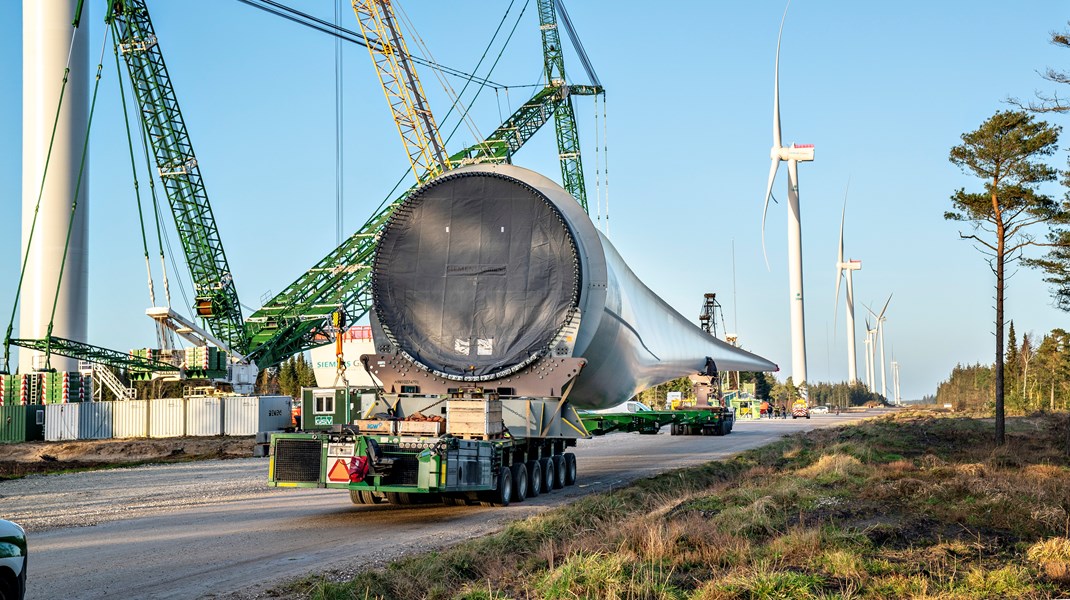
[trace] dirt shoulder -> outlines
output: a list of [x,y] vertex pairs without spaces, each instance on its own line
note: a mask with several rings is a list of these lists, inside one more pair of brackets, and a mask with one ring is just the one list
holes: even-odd
[[51,473],[73,470],[102,468],[161,462],[177,462],[215,458],[232,458],[251,457],[255,439],[250,437],[193,437],[154,439],[115,439],[53,442],[31,442],[0,444],[0,480],[16,478],[35,473]]

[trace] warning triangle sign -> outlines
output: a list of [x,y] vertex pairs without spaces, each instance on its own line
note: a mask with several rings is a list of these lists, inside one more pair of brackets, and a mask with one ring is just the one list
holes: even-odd
[[344,460],[338,458],[327,474],[328,481],[337,482],[349,482],[349,474],[347,466]]

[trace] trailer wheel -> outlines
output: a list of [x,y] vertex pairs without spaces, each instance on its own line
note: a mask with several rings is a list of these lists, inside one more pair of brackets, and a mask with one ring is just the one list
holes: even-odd
[[565,485],[570,486],[576,484],[578,472],[577,459],[574,453],[566,453],[563,455],[565,463]]
[[512,501],[517,503],[522,502],[526,499],[528,492],[529,486],[527,473],[527,469],[524,463],[513,463],[510,469],[512,476]]
[[529,484],[527,497],[532,498],[537,497],[543,490],[542,467],[538,461],[532,460],[525,463],[526,468],[528,472],[528,482]]
[[350,496],[351,500],[354,504],[371,505],[383,503],[384,499],[382,496],[371,490],[350,490]]
[[556,455],[551,458],[553,464],[554,470],[553,489],[561,489],[565,487],[566,483],[566,475],[565,460],[562,455]]
[[465,497],[449,496],[443,495],[441,498],[442,503],[446,506],[466,506],[467,504]]
[[510,467],[503,467],[499,470],[498,483],[494,490],[486,492],[480,493],[480,503],[484,506],[497,506],[504,507],[509,505],[513,490],[512,477]]
[[389,503],[396,505],[407,505],[412,503],[409,493],[386,492],[386,498]]
[[555,487],[555,474],[554,463],[548,456],[547,458],[538,459],[542,470],[542,483],[543,491],[547,493],[551,492]]

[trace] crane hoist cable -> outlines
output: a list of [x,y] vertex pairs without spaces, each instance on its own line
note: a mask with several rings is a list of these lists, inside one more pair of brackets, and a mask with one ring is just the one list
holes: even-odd
[[[420,35],[402,5],[399,2],[396,6],[402,23],[409,31],[408,39],[413,39],[418,49],[426,56],[434,60],[433,54]],[[461,99],[445,77],[440,72],[432,70],[436,79],[450,100],[451,108],[461,106]],[[466,110],[459,113],[459,123],[465,123],[469,132],[476,141],[484,139],[469,112]],[[500,24],[488,46],[488,51],[500,29]],[[501,22],[508,16],[508,9]],[[513,6],[511,2],[509,9]],[[443,125],[446,119],[443,118]]]
[[[282,3],[271,0],[236,0],[241,3],[284,19],[357,45],[367,48],[369,43],[373,45],[378,42],[370,42],[359,32],[348,29],[293,8]],[[479,81],[483,84],[495,87],[508,87],[503,84],[498,83],[458,69],[452,68],[418,56],[413,56],[411,60],[422,65],[462,79]]]
[[[495,69],[512,39],[515,32],[526,10],[530,4],[530,0],[527,0],[522,8],[501,49],[493,62],[488,69],[488,77]],[[512,0],[509,5],[491,39],[473,70],[477,72],[491,49],[515,2]],[[473,105],[486,85],[481,84],[472,98],[464,109],[462,114],[466,116],[470,114]],[[451,141],[458,130],[462,121],[459,120],[444,140],[447,144]],[[450,117],[458,104],[454,102],[443,118],[443,122]],[[458,100],[463,96],[472,80],[468,80],[457,95]],[[483,139],[481,135],[475,139]],[[508,88],[505,88],[506,94],[508,94]]]
[[[154,283],[149,254],[143,204],[141,198],[138,172],[130,127],[129,109],[119,56],[118,32],[113,22],[111,26],[113,37],[113,48],[115,56],[117,79],[123,111],[124,122],[130,154],[132,174],[137,206],[147,274],[151,307],[158,306],[154,291]],[[152,201],[151,205],[160,265],[160,274],[164,294],[165,306],[170,309],[172,305],[167,264],[167,254],[164,250],[164,240],[160,216],[159,199],[151,169],[151,160],[148,141],[144,123],[141,119],[136,119],[144,167]],[[175,332],[159,321],[154,320],[157,336],[158,347],[168,351],[183,343],[181,338],[176,339]],[[183,297],[188,305],[188,298],[180,278],[179,285]],[[134,97],[135,91],[131,89],[130,99]],[[176,264],[174,272],[180,275]],[[129,81],[132,88],[134,81]]]
[[[336,245],[341,245],[344,234],[344,90],[343,85],[344,79],[342,45],[342,38],[335,36],[334,41],[334,80],[335,126],[335,222]],[[335,27],[340,26],[342,15],[342,3],[337,0],[333,0]]]

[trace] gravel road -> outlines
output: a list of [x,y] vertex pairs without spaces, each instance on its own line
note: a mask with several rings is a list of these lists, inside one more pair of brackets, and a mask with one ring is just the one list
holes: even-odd
[[617,434],[580,442],[576,450],[580,472],[578,485],[504,508],[425,506],[353,506],[342,491],[317,489],[277,489],[266,486],[266,459],[217,460],[23,478],[0,483],[0,516],[19,522],[30,532],[29,598],[264,598],[264,591],[288,579],[316,572],[350,573],[409,552],[444,546],[496,531],[510,520],[525,518],[589,493],[607,490],[638,478],[721,458],[768,443],[788,433],[845,423],[876,414],[872,412],[798,420],[739,422],[730,437],[677,436],[660,435]]

